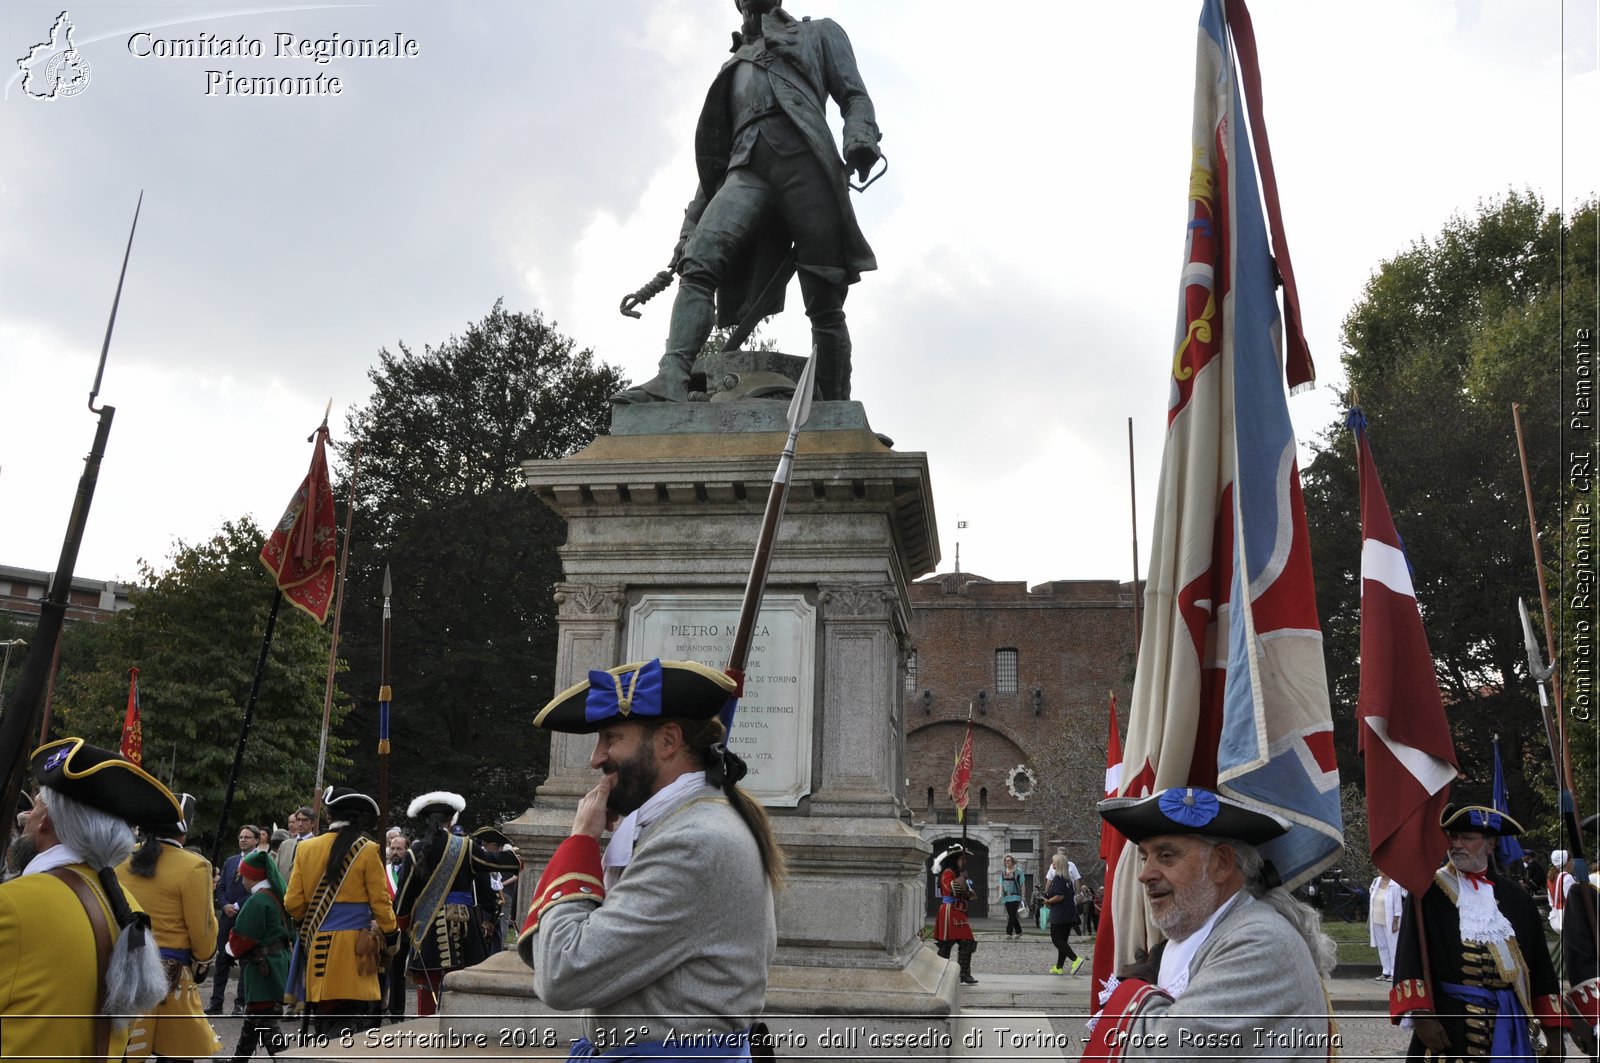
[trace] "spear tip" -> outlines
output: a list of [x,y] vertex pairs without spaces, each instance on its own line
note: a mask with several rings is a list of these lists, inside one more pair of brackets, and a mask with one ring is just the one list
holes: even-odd
[[392,583],[390,567],[386,562],[382,589],[383,597],[388,598],[392,596]]

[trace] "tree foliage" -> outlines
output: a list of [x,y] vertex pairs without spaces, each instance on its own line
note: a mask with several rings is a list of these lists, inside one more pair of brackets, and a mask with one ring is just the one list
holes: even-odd
[[557,550],[565,537],[564,523],[521,484],[520,462],[569,455],[609,428],[609,396],[628,384],[622,374],[563,336],[538,313],[509,313],[498,300],[485,318],[435,347],[379,351],[370,401],[351,416],[341,450],[348,468],[360,446],[354,534],[340,651],[351,666],[342,683],[356,704],[344,731],[357,745],[355,779],[378,796],[377,717],[381,667],[382,582],[386,565],[393,573],[390,683],[393,695],[388,791],[394,821],[412,796],[441,788],[462,793],[469,801],[466,822],[485,823],[522,812],[545,772],[549,741],[531,727],[532,713],[553,694],[557,626],[551,588],[562,576]]
[[[129,667],[138,667],[145,768],[177,791],[196,795],[202,834],[209,841],[221,809],[274,589],[272,578],[257,559],[265,537],[248,517],[225,524],[209,541],[179,545],[164,570],[141,561],[137,586],[129,591],[132,608],[101,624],[75,624],[68,629],[53,707],[53,736],[76,735],[108,748],[118,747],[127,700]],[[280,610],[230,815],[232,822],[282,822],[289,810],[309,800],[313,787],[324,697],[329,634],[299,610],[284,606]],[[329,744],[328,774],[336,780],[346,763],[335,737]],[[333,717],[336,722],[349,706],[336,700]]]
[[[1595,319],[1595,205],[1590,203],[1565,221],[1530,193],[1510,193],[1382,263],[1343,325],[1343,360],[1354,395],[1369,419],[1369,435],[1393,516],[1403,538],[1464,775],[1460,791],[1487,799],[1492,765],[1491,735],[1500,734],[1514,813],[1549,826],[1548,804],[1540,792],[1550,767],[1516,609],[1519,595],[1537,609],[1538,597],[1511,404],[1520,402],[1546,564],[1559,570],[1563,557],[1553,549],[1567,509],[1562,376],[1563,334]],[[1360,518],[1352,436],[1340,422],[1328,428],[1304,480],[1341,763],[1357,767],[1354,712],[1359,679]]]

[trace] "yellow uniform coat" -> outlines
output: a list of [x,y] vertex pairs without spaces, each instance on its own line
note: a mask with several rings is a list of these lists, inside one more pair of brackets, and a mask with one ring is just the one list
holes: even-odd
[[[147,878],[132,873],[131,858],[116,869],[119,880],[150,917],[156,944],[162,948],[189,950],[195,962],[203,963],[214,957],[219,930],[213,902],[211,865],[207,859],[176,846],[164,845],[153,877]],[[171,1058],[191,1059],[220,1053],[221,1043],[203,1012],[204,1005],[189,968],[182,968],[176,985],[156,1008],[130,1027],[126,1058],[131,1061],[143,1060],[154,1054]]]
[[[0,1058],[93,1059],[97,1046],[96,1014],[100,993],[95,938],[91,925],[73,889],[50,874],[34,873],[0,884],[0,1035]],[[117,925],[93,869],[79,863],[68,867],[87,881],[105,910],[106,924],[115,940]],[[127,1043],[127,1031],[110,1031],[110,1059],[120,1059]],[[129,906],[138,911],[137,900],[128,895]]]
[[[306,1000],[311,1003],[338,1000],[380,1000],[381,994],[378,974],[359,975],[354,943],[359,930],[318,932],[311,938],[309,954],[304,960]],[[367,903],[380,930],[387,934],[395,931],[397,926],[379,845],[362,838],[368,843],[361,846],[335,897],[335,903]],[[329,832],[298,844],[284,905],[297,924],[306,917],[317,887],[323,878],[337,833]]]

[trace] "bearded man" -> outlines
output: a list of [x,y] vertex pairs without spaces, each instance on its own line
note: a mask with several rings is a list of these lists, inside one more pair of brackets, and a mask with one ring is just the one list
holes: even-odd
[[[737,326],[747,315],[766,316],[782,311],[784,274],[775,293],[766,291],[791,246],[817,359],[817,383],[823,400],[850,398],[851,346],[843,309],[848,287],[877,264],[849,205],[848,168],[865,178],[880,156],[874,107],[859,74],[848,36],[832,19],[796,20],[772,0],[735,0],[744,22],[734,37],[733,57],[725,63],[709,90],[695,132],[695,151],[699,183],[686,215],[671,267],[680,279],[664,355],[656,378],[614,396],[613,402],[686,401],[690,368],[714,325]],[[843,117],[844,160],[835,145],[824,106],[831,95]]]
[[[762,807],[737,786],[746,765],[726,748],[720,713],[735,688],[728,676],[696,663],[655,660],[592,673],[589,679],[561,693],[538,714],[534,724],[553,731],[597,735],[590,763],[602,778],[579,802],[571,835],[556,848],[539,882],[518,950],[534,971],[535,992],[552,1008],[585,1011],[585,1037],[575,1042],[569,1059],[584,1059],[624,1042],[628,1029],[646,1025],[661,1039],[628,1049],[629,1060],[683,1056],[683,1045],[694,1045],[697,1059],[745,1059],[770,1050],[758,1017],[764,1009],[767,973],[777,951],[773,888],[781,881],[783,860]],[[609,827],[616,830],[606,858],[617,871],[611,886],[602,867],[600,838]]]
[[1142,798],[1112,798],[1099,803],[1100,815],[1138,847],[1139,875],[1152,921],[1164,936],[1143,961],[1123,970],[1096,1023],[1083,1060],[1195,1057],[1327,1059],[1336,1044],[1329,1022],[1330,1009],[1323,982],[1334,966],[1334,943],[1321,930],[1318,914],[1282,889],[1275,872],[1255,847],[1289,831],[1287,820],[1201,788],[1173,788]]
[[[1392,1022],[1412,1025],[1409,1059],[1525,1059],[1534,1054],[1557,1059],[1564,1053],[1563,1032],[1566,1022],[1558,992],[1559,985],[1533,900],[1520,886],[1489,867],[1497,836],[1521,834],[1522,827],[1508,815],[1485,805],[1450,805],[1442,812],[1441,823],[1448,840],[1448,863],[1439,870],[1421,902],[1422,926],[1420,935],[1414,906],[1406,906],[1399,935],[1390,1008]],[[1421,942],[1426,941],[1426,966]]]

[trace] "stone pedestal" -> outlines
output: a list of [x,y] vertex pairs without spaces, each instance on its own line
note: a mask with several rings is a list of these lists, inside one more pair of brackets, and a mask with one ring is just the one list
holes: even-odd
[[[818,403],[799,439],[786,515],[773,553],[768,591],[788,596],[812,623],[804,666],[809,684],[809,779],[802,795],[767,808],[788,859],[788,887],[777,895],[779,953],[769,981],[768,1014],[778,1026],[815,1036],[851,1015],[887,1033],[948,1035],[956,993],[955,965],[939,960],[920,942],[927,846],[910,827],[905,795],[903,672],[908,615],[906,584],[935,568],[939,553],[926,455],[894,451],[873,434],[858,402]],[[567,459],[525,463],[526,482],[568,522],[563,581],[555,590],[559,621],[556,690],[582,680],[589,669],[673,654],[671,646],[629,644],[640,602],[734,597],[744,588],[772,476],[786,433],[786,402],[745,401],[617,407],[612,433]],[[518,908],[525,910],[543,862],[569,831],[576,802],[595,782],[589,736],[554,735],[549,776],[526,814],[503,826],[527,859]],[[452,978],[446,1002],[452,1026],[475,1013],[550,1014],[532,995],[530,975],[509,961]]]

